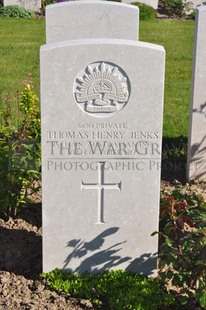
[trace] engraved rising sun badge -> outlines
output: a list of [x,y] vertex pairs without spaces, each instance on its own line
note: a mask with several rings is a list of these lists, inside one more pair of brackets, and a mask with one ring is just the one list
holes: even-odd
[[124,107],[128,101],[129,97],[129,80],[125,72],[118,66],[114,64],[105,62],[96,62],[89,65],[77,75],[74,84],[74,95],[77,103],[81,109],[87,113],[97,117],[104,117],[108,116],[113,113],[120,111]]

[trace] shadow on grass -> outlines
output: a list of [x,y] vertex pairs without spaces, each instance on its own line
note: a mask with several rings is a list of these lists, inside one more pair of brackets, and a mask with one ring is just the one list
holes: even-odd
[[186,183],[186,175],[187,155],[187,151],[188,141],[187,137],[180,136],[175,138],[163,137],[162,150],[162,158],[161,175],[161,179],[166,181],[173,182],[171,181],[177,180],[182,183]]

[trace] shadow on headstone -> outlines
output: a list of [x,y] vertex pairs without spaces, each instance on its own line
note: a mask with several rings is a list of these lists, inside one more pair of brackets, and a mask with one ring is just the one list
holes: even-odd
[[205,133],[206,125],[206,104],[205,100],[206,96],[206,90],[205,86],[206,80],[206,39],[205,35],[206,25],[206,6],[200,6],[196,8],[195,25],[194,43],[193,62],[193,67],[192,90],[191,95],[190,114],[189,137],[188,149],[187,170],[187,180],[200,180],[205,181],[206,177],[206,158],[205,154],[206,146],[206,137]]
[[[121,244],[125,243],[127,241],[120,242],[113,245],[103,250],[101,250],[102,245],[105,243],[105,239],[116,232],[120,229],[117,227],[113,227],[104,231],[92,240],[88,242],[80,239],[76,239],[70,240],[67,244],[68,247],[73,247],[73,251],[68,256],[65,261],[65,265],[64,265],[63,269],[67,269],[68,271],[80,273],[81,274],[85,272],[94,273],[100,273],[111,268],[130,260],[130,257],[122,258],[118,253],[121,248]],[[73,258],[79,258],[79,264],[74,270],[70,270],[66,267],[68,267]],[[95,251],[99,252],[91,253]]]
[[206,134],[200,141],[199,143],[195,143],[191,145],[190,152],[190,165],[192,165],[193,169],[194,177],[193,175],[191,172],[190,179],[204,179],[205,177],[206,166],[204,158],[205,157],[206,147]]
[[[205,162],[206,142],[206,136],[201,136],[200,134],[200,138],[198,142],[196,138],[197,142],[192,144],[189,151],[190,153],[190,164],[191,168],[190,179],[200,179],[205,178],[206,165]],[[197,113],[202,116],[206,119],[206,102],[205,102],[199,106],[199,109],[195,108],[193,108],[192,113]]]
[[153,275],[153,271],[157,268],[157,257],[158,253],[153,253],[155,254],[149,253],[144,253],[139,257],[133,260],[125,270],[127,271],[131,271],[136,273],[146,275],[148,276]]
[[[104,231],[95,238],[88,242],[84,240],[79,239],[75,239],[71,240],[67,243],[67,247],[73,247],[73,251],[67,256],[63,269],[67,271],[82,274],[86,272],[95,274],[96,273],[101,273],[113,269],[118,269],[118,265],[120,265],[131,260],[131,257],[121,257],[119,253],[122,244],[126,243],[126,241],[123,241],[110,246],[103,250],[100,249],[104,243],[109,236],[114,234],[120,229],[117,227],[112,227]],[[146,253],[135,259],[127,266],[125,270],[135,272],[142,274],[143,273],[151,276],[153,270],[155,270],[157,262],[156,256],[151,255],[151,253]],[[73,259],[78,259],[79,264],[78,264],[75,269],[68,268],[71,264]]]

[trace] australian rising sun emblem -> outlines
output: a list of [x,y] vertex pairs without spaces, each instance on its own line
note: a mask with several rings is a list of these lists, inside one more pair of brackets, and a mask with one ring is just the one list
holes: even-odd
[[128,100],[129,96],[129,81],[127,76],[125,72],[116,65],[110,63],[102,62],[97,62],[87,66],[86,69],[79,73],[75,81],[74,86],[74,94],[76,101],[82,110],[94,116],[101,117],[107,116],[112,113],[120,111],[126,104]]

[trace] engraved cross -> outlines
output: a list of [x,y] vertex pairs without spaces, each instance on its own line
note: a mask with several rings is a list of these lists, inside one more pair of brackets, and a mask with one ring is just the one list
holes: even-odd
[[104,168],[105,162],[98,162],[98,182],[96,183],[87,183],[81,182],[81,190],[86,189],[97,189],[98,191],[98,217],[97,224],[101,224],[104,223],[104,189],[116,189],[120,191],[121,191],[121,182],[117,183],[104,183]]

